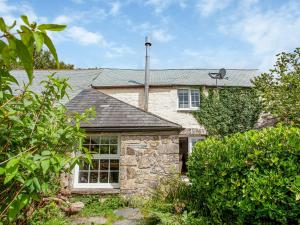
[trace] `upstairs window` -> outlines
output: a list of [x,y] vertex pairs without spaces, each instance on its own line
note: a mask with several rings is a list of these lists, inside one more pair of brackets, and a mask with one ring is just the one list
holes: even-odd
[[189,108],[189,90],[187,89],[182,89],[178,90],[178,96],[179,104],[179,108]]
[[196,109],[199,107],[200,103],[200,97],[199,90],[197,89],[178,89],[178,108],[181,109]]
[[197,107],[198,109],[199,105],[199,99],[200,101],[199,96],[199,90],[191,90],[191,107]]

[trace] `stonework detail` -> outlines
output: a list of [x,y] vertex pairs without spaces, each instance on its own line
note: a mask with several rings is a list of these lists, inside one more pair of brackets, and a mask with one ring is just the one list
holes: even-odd
[[168,176],[174,173],[178,173],[179,165],[179,143],[178,135],[121,135],[120,170],[120,191],[124,194],[147,194],[149,190],[157,185],[160,178],[163,177]]

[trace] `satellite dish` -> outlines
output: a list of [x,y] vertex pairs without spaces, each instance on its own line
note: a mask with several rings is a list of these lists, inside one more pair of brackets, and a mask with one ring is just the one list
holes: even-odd
[[219,73],[220,79],[224,79],[226,75],[226,69],[225,68],[221,68],[219,71]]
[[228,77],[224,77],[226,76],[226,70],[225,68],[221,68],[218,73],[213,73],[209,72],[208,74],[211,78],[216,80],[216,86],[218,86],[217,82],[218,84],[217,80],[221,80],[224,79],[228,80]]

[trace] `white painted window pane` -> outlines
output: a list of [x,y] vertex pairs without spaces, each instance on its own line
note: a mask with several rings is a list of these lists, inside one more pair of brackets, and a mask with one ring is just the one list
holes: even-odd
[[112,136],[110,137],[106,136],[91,136],[86,139],[84,143],[85,147],[89,148],[93,157],[92,161],[92,165],[85,163],[79,167],[78,179],[78,183],[87,183],[85,184],[91,183],[95,184],[96,183],[100,184],[103,183],[115,183],[113,184],[119,183],[119,158],[118,151],[119,153],[118,136]]
[[178,91],[178,100],[179,102],[178,101],[179,108],[189,108],[189,93],[188,89],[181,89],[179,90]]
[[118,152],[118,145],[110,145],[110,154],[117,154]]
[[109,177],[110,183],[119,183],[119,173],[117,172],[111,172],[110,175],[110,179]]
[[100,183],[108,183],[108,172],[100,172]]
[[79,183],[88,183],[88,172],[79,172]]
[[98,179],[99,175],[98,177],[99,172],[98,171],[94,172],[96,171],[92,171],[91,173],[90,171],[89,183],[98,183]]
[[191,106],[194,107],[199,107],[200,98],[199,95],[199,90],[191,90]]

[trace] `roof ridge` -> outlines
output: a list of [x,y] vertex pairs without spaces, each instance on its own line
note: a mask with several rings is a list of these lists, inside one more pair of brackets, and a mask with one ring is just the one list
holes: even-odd
[[[172,70],[219,70],[219,68],[165,68],[163,69],[151,69],[149,70],[155,71]],[[103,70],[101,71],[106,70],[123,70],[140,71],[144,71],[144,69],[140,69],[126,68],[100,68]],[[258,70],[260,69],[254,68],[228,68],[225,70]]]
[[152,116],[157,117],[157,118],[173,124],[177,126],[182,127],[182,126],[178,124],[168,120],[157,115],[153,113],[149,112],[146,111],[140,108],[125,102],[112,96],[97,90],[93,88],[89,89],[84,89],[87,90],[91,90],[102,93],[103,94],[106,96],[107,96],[116,100],[117,101],[121,102],[131,107],[136,108],[136,109]]

